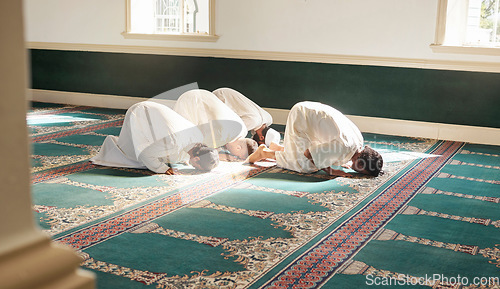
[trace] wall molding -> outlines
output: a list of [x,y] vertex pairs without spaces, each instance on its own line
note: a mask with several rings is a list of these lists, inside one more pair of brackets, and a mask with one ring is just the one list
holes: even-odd
[[116,45],[96,44],[67,43],[45,42],[28,42],[26,46],[30,49],[64,50],[71,51],[106,52],[117,53],[153,54],[158,55],[192,56],[199,57],[213,57],[243,59],[259,60],[290,61],[336,64],[380,66],[429,69],[468,71],[481,72],[500,73],[500,62],[459,61],[403,58],[380,57],[368,56],[344,55],[313,53],[283,52],[242,50],[197,48],[146,46]]
[[496,56],[500,56],[500,47],[492,47],[470,46],[456,46],[432,44],[430,47],[434,52],[439,53],[447,53],[468,54],[487,55]]
[[216,42],[220,37],[216,35],[202,34],[150,34],[140,33],[124,32],[120,34],[126,39],[131,39],[154,40],[159,40],[182,41],[190,41],[211,42]]
[[[445,140],[459,141],[473,143],[493,145],[500,145],[500,129],[495,128],[425,122],[363,116],[347,115],[359,127],[362,132],[413,137],[418,137]],[[127,109],[132,105],[138,102],[148,100],[149,98],[84,93],[31,89],[29,91],[28,100],[44,102],[55,103],[122,109]],[[275,124],[285,125],[289,111],[288,109],[263,108],[272,115]],[[165,100],[162,102],[171,107],[175,104],[175,100]]]

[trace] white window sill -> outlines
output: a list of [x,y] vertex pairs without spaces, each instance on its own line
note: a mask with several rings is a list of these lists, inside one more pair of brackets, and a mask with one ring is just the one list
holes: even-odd
[[127,39],[134,39],[155,40],[159,40],[182,41],[190,41],[211,42],[216,42],[220,37],[216,35],[202,34],[147,34],[139,33],[123,32],[122,35]]
[[496,56],[500,56],[500,47],[490,47],[468,46],[451,46],[435,44],[431,44],[430,47],[435,53],[451,53],[468,54],[485,55]]

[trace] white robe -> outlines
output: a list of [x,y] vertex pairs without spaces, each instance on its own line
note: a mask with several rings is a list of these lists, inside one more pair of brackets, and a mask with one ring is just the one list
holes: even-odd
[[212,148],[217,148],[222,146],[237,139],[247,135],[247,128],[239,116],[231,109],[221,101],[212,93],[205,90],[197,89],[186,92],[180,96],[175,105],[174,110],[197,126],[201,130],[204,139],[203,143]]
[[256,130],[260,128],[264,124],[268,126],[272,124],[273,120],[271,115],[255,103],[236,90],[229,88],[220,88],[212,92],[217,97],[237,114],[241,118],[248,130]]
[[[284,139],[284,151],[276,151],[276,156],[277,166],[287,169],[299,172],[306,173],[313,172],[333,165],[340,166],[350,161],[355,152],[363,148],[363,138],[358,128],[344,115],[334,108],[327,105],[316,102],[309,102],[307,101],[298,103],[292,107],[287,120]],[[303,154],[308,148],[310,152],[314,163],[314,164]]]
[[193,145],[202,141],[202,135],[199,129],[193,124],[165,105],[151,101],[145,101],[133,105],[127,111],[119,137],[113,136],[107,136],[98,154],[90,160],[95,164],[115,167],[146,168],[157,173],[165,173],[169,168],[168,163],[186,162],[189,158],[188,152],[193,146]]
[[[236,90],[229,88],[220,88],[212,92],[216,96],[236,113],[241,118],[248,130],[255,131],[265,125],[269,127],[273,122],[272,116],[254,102]],[[265,144],[269,147],[271,142],[280,143],[280,134],[273,129],[269,129],[265,136]]]

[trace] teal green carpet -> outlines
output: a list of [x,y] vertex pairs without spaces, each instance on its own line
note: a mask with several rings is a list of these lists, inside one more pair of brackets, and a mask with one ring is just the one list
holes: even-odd
[[498,288],[500,273],[500,147],[466,144],[419,192],[379,233],[330,279],[326,282],[323,288],[360,288],[368,285],[389,284],[397,286],[418,284],[414,287],[451,288]]
[[179,175],[158,175],[145,170],[124,169],[95,166],[88,161],[98,150],[106,135],[119,133],[125,111],[33,103],[33,108],[27,115],[33,143],[32,166],[34,214],[37,222],[55,241],[73,247],[82,257],[81,267],[97,274],[97,288],[357,288],[408,286],[414,288],[495,288],[474,286],[473,281],[495,283],[500,275],[500,174],[499,147],[370,134],[364,134],[366,142],[384,155],[386,174],[376,179],[354,174],[354,178],[333,178],[322,173],[300,174],[276,168],[272,162],[262,162],[253,166],[224,162],[212,173],[198,174],[188,166],[178,165]]

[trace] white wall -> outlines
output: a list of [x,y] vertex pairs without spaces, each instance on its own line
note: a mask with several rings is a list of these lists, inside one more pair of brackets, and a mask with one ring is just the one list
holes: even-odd
[[418,59],[500,62],[499,56],[435,53],[428,46],[434,42],[437,12],[437,0],[245,0],[216,0],[216,33],[221,37],[216,43],[204,42],[154,41],[148,40],[126,39],[120,34],[125,31],[126,0],[25,0],[27,42],[44,42],[144,46],[157,46],[289,52],[320,53],[339,55],[388,57]]

